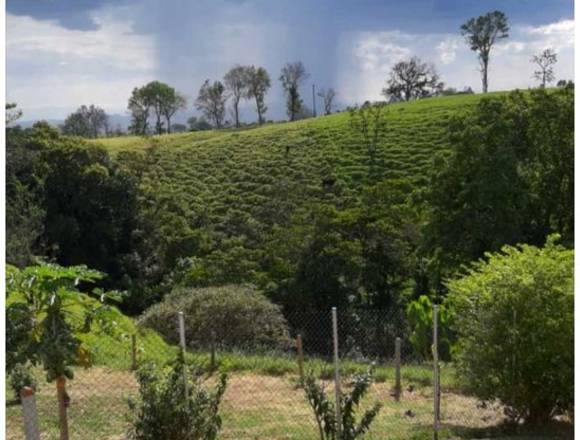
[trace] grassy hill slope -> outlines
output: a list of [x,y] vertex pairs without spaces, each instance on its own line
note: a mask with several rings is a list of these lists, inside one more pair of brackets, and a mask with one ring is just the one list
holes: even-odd
[[[279,123],[251,129],[210,131],[154,136],[147,139],[134,136],[98,140],[112,153],[141,150],[156,145],[164,156],[159,162],[163,170],[162,180],[179,185],[186,185],[194,180],[202,184],[200,188],[190,188],[190,191],[202,191],[204,186],[213,187],[214,178],[223,183],[227,181],[237,185],[240,181],[250,182],[257,174],[261,176],[280,177],[288,173],[287,178],[302,179],[305,184],[319,184],[318,178],[334,173],[347,187],[356,187],[367,175],[366,152],[359,134],[350,128],[348,112],[289,123]],[[422,177],[435,151],[445,148],[445,127],[451,115],[463,112],[478,102],[483,95],[460,95],[456,96],[434,98],[408,103],[401,103],[388,106],[385,115],[387,122],[386,134],[380,139],[378,159],[384,178],[401,177]],[[251,172],[252,176],[246,175],[241,171]]]
[[[173,199],[178,205],[189,207],[198,224],[213,225],[223,223],[229,217],[236,216],[238,221],[246,215],[261,223],[276,223],[276,215],[286,216],[297,206],[309,201],[324,200],[331,203],[355,195],[368,177],[368,154],[360,135],[350,127],[348,112],[289,123],[279,123],[251,129],[211,131],[155,136],[149,138],[131,137],[104,139],[97,141],[114,155],[122,158],[121,152],[142,151],[155,146],[148,159],[143,181],[157,192]],[[379,174],[383,179],[409,178],[419,185],[424,185],[435,153],[446,148],[446,127],[452,115],[463,113],[478,102],[482,95],[458,95],[390,105],[385,112],[388,127],[380,140],[377,155]],[[333,183],[332,189],[322,183],[330,179]]]
[[[204,260],[193,276],[205,282],[253,282],[261,288],[268,285],[273,262],[279,256],[271,257],[270,249],[286,253],[276,244],[300,239],[293,228],[309,232],[313,222],[311,214],[322,205],[333,206],[340,210],[360,206],[362,190],[369,181],[370,159],[363,137],[351,126],[349,113],[345,112],[291,123],[278,123],[250,129],[236,130],[231,129],[157,136],[147,138],[129,137],[97,140],[121,163],[140,175],[140,185],[147,195],[144,205],[162,232],[162,240],[167,240],[173,264],[178,258],[194,256]],[[447,128],[452,117],[467,112],[477,104],[483,95],[457,95],[389,105],[385,108],[386,130],[381,134],[375,158],[374,181],[405,178],[410,180],[414,189],[427,185],[434,155],[448,147]],[[287,278],[293,269],[288,266],[291,257],[282,256],[281,276]],[[288,247],[288,255],[298,252],[295,247]]]

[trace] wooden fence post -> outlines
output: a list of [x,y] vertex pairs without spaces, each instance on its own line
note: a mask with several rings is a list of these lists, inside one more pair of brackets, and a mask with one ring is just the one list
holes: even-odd
[[434,399],[434,412],[433,429],[434,427],[433,436],[434,440],[438,440],[438,437],[440,413],[439,369],[438,356],[438,312],[439,306],[434,304],[433,309],[433,377]]
[[211,332],[211,338],[210,345],[211,343],[210,350],[210,371],[214,371],[216,367],[216,355],[215,351],[216,351],[215,347],[215,343],[216,339],[215,332],[213,329]]
[[137,369],[137,352],[136,335],[134,334],[132,335],[131,336],[131,368],[133,371]]
[[400,400],[402,388],[401,385],[401,338],[396,336],[395,345],[395,399],[398,403]]
[[304,379],[304,370],[303,366],[304,360],[303,349],[302,338],[301,334],[298,334],[296,339],[297,355],[298,365],[300,380],[303,381]]
[[61,440],[69,440],[69,435],[67,413],[67,404],[66,383],[66,378],[63,376],[59,376],[56,380],[57,393],[59,412],[60,439]]
[[334,357],[334,366],[335,372],[334,376],[335,386],[335,399],[336,421],[337,430],[336,428],[337,440],[342,440],[342,431],[341,400],[340,376],[339,367],[338,334],[338,328],[337,311],[336,307],[332,307],[332,319],[333,335]]
[[27,440],[40,440],[37,410],[34,393],[34,389],[30,387],[24,387],[21,391],[22,410],[23,414],[25,438]]

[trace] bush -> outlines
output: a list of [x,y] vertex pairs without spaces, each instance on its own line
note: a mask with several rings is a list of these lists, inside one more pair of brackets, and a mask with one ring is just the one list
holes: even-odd
[[18,363],[20,364],[16,364],[10,373],[10,385],[14,393],[16,401],[21,402],[21,398],[20,394],[22,389],[25,387],[30,387],[35,390],[37,389],[37,382],[35,378],[29,365],[27,364],[22,364]]
[[178,343],[177,312],[182,311],[185,316],[185,328],[187,344],[193,347],[207,347],[213,336],[219,346],[225,348],[265,348],[270,349],[285,348],[289,342],[287,326],[280,309],[259,292],[248,286],[227,285],[229,286],[192,289],[188,288],[181,288],[168,295],[162,302],[153,306],[144,313],[140,321],[142,325],[156,330],[170,343]]
[[[341,422],[340,426],[341,440],[354,440],[363,436],[369,429],[372,422],[378,414],[381,407],[381,403],[376,403],[364,412],[359,421],[356,420],[356,412],[361,402],[368,391],[373,381],[373,372],[371,368],[367,373],[355,375],[349,385],[350,392],[346,391],[341,392],[340,406]],[[320,440],[335,440],[338,435],[335,404],[333,398],[328,396],[323,385],[319,384],[313,375],[309,374],[301,384],[305,392],[308,402],[314,413],[319,433]]]
[[[432,359],[433,333],[433,304],[429,296],[421,295],[418,299],[409,303],[406,310],[407,318],[411,331],[410,338],[409,338],[415,353],[420,359],[425,360]],[[452,339],[449,327],[449,315],[445,305],[440,305],[438,316],[438,342],[439,359],[446,361],[450,360],[450,342]]]
[[[221,418],[219,414],[219,408],[226,386],[226,374],[221,375],[214,389],[209,392],[201,383],[201,370],[193,366],[184,364],[181,354],[174,363],[165,368],[159,368],[153,363],[146,364],[136,373],[139,384],[140,401],[129,400],[129,406],[132,412],[132,426],[128,433],[128,437],[133,440],[154,440],[161,439],[184,440],[211,440],[216,439],[221,427]],[[190,378],[187,382],[187,399],[184,398],[184,377]]]
[[516,421],[523,419],[532,424],[545,422],[552,416],[573,408],[574,372],[574,339],[573,252],[555,244],[556,236],[550,236],[544,249],[524,244],[518,247],[505,246],[501,253],[487,254],[487,261],[476,262],[465,277],[449,282],[449,302],[454,312],[454,320],[458,338],[456,353],[459,374],[471,390],[483,400],[499,399],[506,407],[506,413]]

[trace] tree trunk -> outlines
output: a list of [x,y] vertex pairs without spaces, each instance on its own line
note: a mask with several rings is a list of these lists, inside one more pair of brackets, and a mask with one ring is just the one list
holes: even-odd
[[482,79],[482,85],[483,93],[487,93],[488,91],[488,60],[484,58],[483,62]]
[[60,436],[60,440],[69,440],[68,422],[67,417],[66,378],[63,376],[59,376],[56,381],[59,414]]
[[239,110],[238,112],[239,101],[235,101],[234,104],[235,122],[236,129],[237,127],[238,129],[240,125],[239,122]]
[[171,133],[171,129],[170,118],[169,116],[166,117],[167,127],[167,133],[169,134]]
[[259,101],[258,97],[256,96],[255,98],[256,106],[258,117],[258,124],[261,125],[262,123],[262,118]]

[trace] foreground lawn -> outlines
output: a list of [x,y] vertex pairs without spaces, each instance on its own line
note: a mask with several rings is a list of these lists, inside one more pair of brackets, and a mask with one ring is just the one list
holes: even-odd
[[[296,386],[297,377],[292,374],[274,376],[239,371],[231,372],[222,408],[223,424],[221,439],[317,439],[317,431],[312,413],[304,398],[303,391]],[[69,393],[71,397],[69,416],[71,439],[123,439],[128,426],[127,417],[127,398],[137,395],[137,385],[133,373],[100,367],[85,370],[78,369],[74,380],[69,383]],[[422,385],[420,381],[405,380],[403,397],[398,404],[390,394],[394,383],[387,377],[383,382],[374,384],[363,405],[370,405],[377,401],[382,403],[383,407],[366,439],[431,439],[433,399],[430,387]],[[487,437],[516,439],[553,438],[566,438],[572,430],[548,431],[536,435],[510,436],[501,430],[502,412],[500,407],[481,408],[476,399],[450,391],[444,391],[442,395],[442,426],[440,438],[478,438]],[[37,395],[37,400],[44,440],[58,439],[57,410],[54,385],[41,382],[41,387]],[[8,405],[6,439],[15,440],[23,437],[20,405]],[[404,370],[404,377],[420,377],[413,368]],[[332,393],[332,382],[327,382],[327,392]]]

